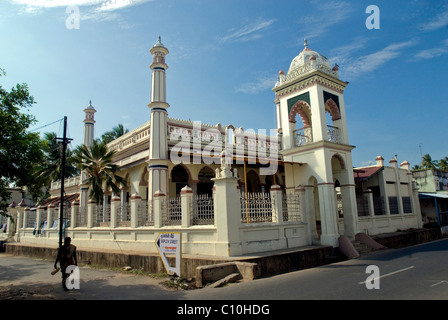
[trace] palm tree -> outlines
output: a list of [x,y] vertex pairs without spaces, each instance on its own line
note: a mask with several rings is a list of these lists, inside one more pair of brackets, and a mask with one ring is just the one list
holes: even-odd
[[124,126],[121,124],[119,124],[116,126],[110,131],[105,132],[101,137],[103,142],[107,143],[106,144],[111,142],[112,141],[129,132],[129,130],[128,129],[124,129]]
[[[43,142],[44,144],[43,149],[45,157],[44,161],[39,169],[39,178],[43,179],[48,186],[52,181],[60,180],[61,176],[62,150],[62,146],[57,141],[57,136],[55,132],[44,133],[44,138]],[[76,175],[79,173],[78,171],[73,153],[70,149],[67,149],[65,169],[65,178],[71,177]]]
[[421,167],[424,169],[436,169],[436,162],[432,160],[431,156],[428,154],[427,154],[422,157]]
[[438,161],[438,168],[439,170],[448,172],[448,157],[446,157]]
[[79,147],[76,153],[78,163],[81,170],[85,170],[89,177],[90,191],[89,195],[91,199],[95,200],[98,205],[104,197],[103,184],[105,184],[106,188],[110,188],[114,194],[118,194],[120,191],[119,185],[126,186],[126,180],[116,174],[118,170],[118,166],[112,162],[115,151],[107,149],[106,143],[97,141],[95,140],[90,148],[83,145]]

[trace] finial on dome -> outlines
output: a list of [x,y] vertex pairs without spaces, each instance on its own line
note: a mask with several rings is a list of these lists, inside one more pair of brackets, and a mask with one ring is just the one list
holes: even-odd
[[304,42],[305,49],[309,48],[308,47],[307,39],[305,37]]

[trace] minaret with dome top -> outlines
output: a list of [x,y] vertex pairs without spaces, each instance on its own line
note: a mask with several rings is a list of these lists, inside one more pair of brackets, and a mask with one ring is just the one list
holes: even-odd
[[[339,79],[339,69],[337,65],[331,66],[329,59],[309,47],[307,40],[304,40],[304,48],[291,62],[287,73],[281,70],[274,88],[277,117],[277,130],[281,138],[281,152],[285,161],[301,164],[300,170],[290,166],[286,175],[298,177],[293,179],[289,188],[297,188],[297,180],[306,189],[309,202],[315,204],[309,208],[311,213],[310,219],[315,235],[316,243],[337,246],[339,236],[342,232],[338,225],[342,215],[344,222],[343,233],[351,237],[357,233],[357,213],[355,187],[352,166],[351,150],[355,147],[349,144],[343,93],[348,83]],[[307,181],[300,181],[306,177]]]
[[152,71],[151,98],[151,102],[147,105],[151,109],[150,132],[148,170],[148,199],[152,199],[155,192],[159,192],[160,194],[167,195],[168,191],[168,162],[169,164],[167,137],[167,122],[169,105],[166,101],[166,70],[169,68],[165,62],[165,57],[169,52],[167,48],[163,45],[159,35],[158,42],[149,50],[153,57],[153,61],[150,67]]

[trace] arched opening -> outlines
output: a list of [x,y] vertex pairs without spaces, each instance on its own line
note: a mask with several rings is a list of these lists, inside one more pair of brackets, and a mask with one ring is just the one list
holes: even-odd
[[342,143],[342,137],[340,125],[339,121],[341,118],[339,108],[335,102],[330,97],[325,103],[326,118],[327,130],[328,141],[336,143]]
[[197,194],[207,194],[211,196],[213,192],[213,188],[214,182],[210,179],[214,178],[215,174],[213,170],[209,167],[205,165],[200,171],[198,175],[197,192]]
[[189,179],[189,175],[187,171],[183,166],[179,164],[174,167],[171,172],[171,182],[175,184],[175,189],[176,195],[180,195],[181,189],[187,185],[188,185]]
[[311,108],[309,104],[305,101],[299,100],[293,106],[290,111],[289,115],[289,119],[290,125],[294,128],[291,128],[293,132],[294,142],[294,146],[299,146],[307,144],[313,142],[312,128],[311,121]]
[[247,191],[250,192],[260,192],[262,191],[261,188],[260,180],[258,175],[255,171],[251,170],[247,173]]

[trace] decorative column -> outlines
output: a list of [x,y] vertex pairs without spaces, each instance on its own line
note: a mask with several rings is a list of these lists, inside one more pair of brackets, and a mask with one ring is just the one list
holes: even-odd
[[215,183],[214,204],[215,211],[214,212],[217,236],[217,241],[214,253],[218,256],[236,256],[241,255],[243,251],[240,233],[241,220],[240,193],[238,186],[238,178],[236,173],[236,169],[232,172],[229,164],[225,164],[224,156],[221,157],[221,170],[216,169],[216,177],[212,179]]
[[168,53],[168,49],[162,44],[159,36],[158,42],[149,50],[153,56],[153,62],[150,66],[152,73],[151,101],[148,105],[151,110],[150,141],[149,150],[148,171],[149,175],[148,180],[148,199],[153,200],[155,191],[165,196],[168,195],[168,165],[169,161],[168,156],[167,129],[167,118],[168,114],[167,109],[169,105],[166,101],[166,77],[165,73],[168,67],[165,62],[165,57]]
[[139,225],[139,207],[142,200],[141,196],[137,193],[136,193],[131,196],[130,200],[131,220],[131,228],[137,228]]
[[364,197],[366,198],[368,206],[369,217],[373,218],[375,215],[373,197],[373,193],[371,189],[366,189],[368,190],[364,191]]
[[121,206],[121,200],[119,196],[115,195],[113,195],[111,200],[110,207],[110,228],[116,228],[118,225],[118,210]]
[[77,227],[79,223],[78,219],[80,207],[80,204],[78,200],[74,200],[71,205],[71,222],[70,227],[73,228]]
[[96,217],[97,204],[96,203],[94,200],[90,200],[88,201],[87,220],[87,228],[92,228],[96,223],[94,220]]
[[282,204],[283,206],[282,199],[282,190],[280,186],[278,185],[272,185],[270,190],[270,194],[272,203],[272,222],[281,223],[283,223],[283,211]]
[[193,202],[193,191],[191,187],[185,186],[181,191],[180,196],[181,194],[181,201],[182,223],[182,227],[189,227],[192,225],[193,215],[193,206],[192,208]]
[[337,220],[337,212],[334,193],[334,183],[322,183],[318,184],[319,202],[321,217],[321,228],[322,226],[321,243],[323,245],[330,245],[334,247],[339,247],[338,238],[339,238]]
[[154,193],[153,200],[154,223],[154,228],[158,228],[162,227],[163,223],[163,219],[164,213],[166,213],[167,208],[166,203],[166,195],[158,191]]
[[355,236],[358,232],[358,215],[356,199],[356,192],[354,184],[349,184],[345,185],[340,185],[341,190],[342,202],[344,213],[344,235],[350,238],[350,239],[354,239]]

